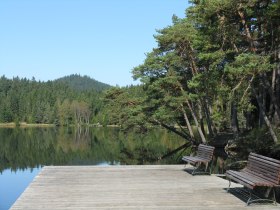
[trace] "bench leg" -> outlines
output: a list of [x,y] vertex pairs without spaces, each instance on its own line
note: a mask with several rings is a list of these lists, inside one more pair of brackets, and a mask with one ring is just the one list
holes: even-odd
[[277,205],[276,198],[275,188],[272,188],[273,198],[272,196],[273,202],[276,206]]
[[206,163],[205,168],[205,172],[207,172],[208,167],[208,163]]
[[[209,163],[210,162],[206,163],[205,168],[205,173],[209,173],[209,175],[211,175],[212,171],[212,162],[211,160],[210,166],[209,168]],[[209,172],[208,171],[209,169]]]
[[193,167],[195,167],[193,171],[192,170],[192,175],[195,175],[196,171],[199,167],[200,164],[197,164]]
[[[213,162],[213,161],[206,163],[205,173],[209,173],[210,176],[212,174]],[[209,171],[209,172],[206,171],[210,170]],[[209,167],[209,165],[210,165],[210,166]]]
[[246,205],[247,203],[247,206],[251,205],[249,204],[255,201],[256,200],[252,200],[252,202],[251,202],[252,196],[252,190],[250,189],[249,191],[250,195],[249,200],[248,198]]
[[272,191],[272,200],[275,205],[277,205],[276,199],[276,195],[275,188],[271,187],[269,188],[268,188],[266,193],[265,196],[266,198],[269,197],[270,192]]
[[[198,162],[194,167],[195,167],[193,171],[192,170],[192,175],[199,174],[210,174],[211,176],[212,170],[212,164],[209,168],[209,163],[204,163],[206,164]],[[204,166],[205,164],[205,168],[204,171],[202,170],[203,169],[199,170],[201,166],[202,165]],[[209,173],[208,171],[209,169]]]
[[229,178],[229,185],[227,189],[227,191],[228,193],[231,185],[231,180]]
[[199,169],[201,165],[200,161],[199,163],[198,163],[193,167],[195,167],[193,171],[192,170],[192,175],[198,174],[200,173],[196,171],[199,171]]
[[210,169],[210,176],[212,173],[213,163],[213,159],[211,162]]
[[277,205],[276,199],[276,195],[275,190],[274,188],[269,188],[268,190],[269,194],[272,189],[272,199],[267,199],[269,198],[265,199],[260,198],[258,199],[252,199],[252,193],[253,193],[251,189],[250,190],[250,196],[247,202],[247,206],[254,202],[263,201],[268,201],[273,202],[274,205]]

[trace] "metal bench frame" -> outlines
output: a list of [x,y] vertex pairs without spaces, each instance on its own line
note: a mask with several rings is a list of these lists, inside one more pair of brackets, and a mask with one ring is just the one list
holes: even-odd
[[[239,171],[230,170],[226,171],[226,175],[229,181],[229,185],[227,191],[230,189],[231,181],[234,181],[240,184],[249,189],[250,196],[247,202],[247,206],[254,202],[265,201],[272,201],[276,205],[277,205],[276,201],[275,190],[276,187],[280,187],[280,160],[278,160],[264,156],[254,153],[250,153],[248,158],[247,165],[243,170]],[[263,187],[267,188],[266,196],[267,198],[272,190],[272,199],[265,198],[252,199],[253,190],[258,187]]]
[[[210,170],[211,171],[207,172],[207,171],[209,167],[209,163],[210,163],[213,157],[214,150],[215,148],[211,146],[200,144],[199,144],[196,156],[184,156],[183,155],[182,160],[194,166],[196,168],[192,171],[192,175],[199,174],[203,174],[207,173],[207,174],[211,174],[212,170],[212,165],[211,163]],[[202,164],[206,165],[205,166],[205,171],[199,171],[199,169]]]

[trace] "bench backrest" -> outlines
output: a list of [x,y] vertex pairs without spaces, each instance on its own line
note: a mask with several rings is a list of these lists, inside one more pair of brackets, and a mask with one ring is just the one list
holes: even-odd
[[280,181],[280,160],[278,160],[260,155],[254,153],[250,153],[246,169],[248,169],[255,175],[261,178],[278,185]]
[[198,157],[211,161],[209,160],[212,160],[213,155],[215,147],[205,145],[201,144],[199,144],[197,154]]

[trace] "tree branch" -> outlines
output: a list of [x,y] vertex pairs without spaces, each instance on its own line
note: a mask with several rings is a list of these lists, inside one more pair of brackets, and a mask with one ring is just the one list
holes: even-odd
[[183,133],[179,131],[175,128],[164,123],[159,121],[158,120],[154,118],[153,121],[154,119],[154,123],[155,122],[168,130],[182,137],[187,141],[191,142],[191,143],[195,144],[195,142],[191,137],[191,136],[185,133]]

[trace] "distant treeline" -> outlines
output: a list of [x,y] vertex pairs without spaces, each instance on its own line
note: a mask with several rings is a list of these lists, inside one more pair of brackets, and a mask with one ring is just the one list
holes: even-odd
[[87,77],[82,77],[78,75],[72,75],[55,81],[39,82],[34,79],[30,80],[26,79],[20,79],[16,77],[12,79],[7,79],[4,75],[0,79],[0,123],[12,122],[43,123],[49,123],[58,125],[81,124],[96,123],[102,120],[102,115],[98,115],[102,106],[102,101],[100,100],[101,92],[99,92],[111,86],[98,82]]

